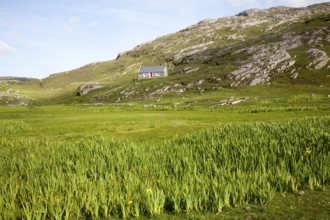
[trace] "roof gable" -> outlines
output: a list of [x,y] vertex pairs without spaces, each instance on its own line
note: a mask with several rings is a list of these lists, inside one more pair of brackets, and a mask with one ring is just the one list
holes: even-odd
[[146,67],[142,67],[139,69],[139,73],[163,73],[165,72],[165,68],[167,67],[163,66],[148,66]]

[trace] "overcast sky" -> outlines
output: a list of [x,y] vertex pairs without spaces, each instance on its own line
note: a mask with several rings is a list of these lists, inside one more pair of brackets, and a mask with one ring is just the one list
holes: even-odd
[[51,74],[76,68],[89,63],[115,59],[118,53],[131,49],[141,43],[149,41],[166,34],[173,33],[196,23],[201,20],[208,18],[217,18],[225,16],[234,15],[243,10],[251,8],[267,8],[281,5],[295,7],[299,7],[327,1],[317,0],[120,0],[0,0],[0,76],[18,76],[44,78]]

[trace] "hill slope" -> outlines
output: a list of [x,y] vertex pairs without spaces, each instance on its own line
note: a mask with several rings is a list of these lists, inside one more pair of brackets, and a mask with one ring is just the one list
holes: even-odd
[[[126,102],[139,102],[165,104],[207,102],[211,107],[222,99],[228,101],[231,96],[242,97],[249,99],[257,97],[266,98],[307,93],[313,93],[327,95],[330,91],[330,2],[302,8],[277,7],[266,10],[252,9],[242,12],[235,16],[204,20],[179,32],[167,35],[137,46],[131,50],[119,54],[116,60],[90,64],[77,69],[62,73],[54,74],[40,81],[36,80],[15,85],[23,97],[29,97],[42,104],[51,103],[103,103]],[[169,77],[157,79],[137,80],[137,73],[139,66],[166,64],[169,70]],[[83,96],[77,96],[79,89],[83,85],[89,90]]]

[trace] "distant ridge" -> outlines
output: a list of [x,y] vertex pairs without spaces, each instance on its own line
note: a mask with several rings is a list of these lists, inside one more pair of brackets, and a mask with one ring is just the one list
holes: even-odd
[[19,77],[15,77],[7,76],[1,77],[0,75],[0,81],[7,81],[11,80],[15,81],[26,82],[34,80],[38,80],[35,78]]

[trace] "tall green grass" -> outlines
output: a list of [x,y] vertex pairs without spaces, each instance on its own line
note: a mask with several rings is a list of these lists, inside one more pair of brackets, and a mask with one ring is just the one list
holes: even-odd
[[158,142],[133,143],[104,137],[98,137],[57,141],[49,138],[41,140],[4,137],[0,138],[0,218],[5,219],[57,219],[126,217],[133,216],[155,216],[165,212],[178,213],[197,211],[211,211],[218,214],[226,207],[249,203],[263,204],[272,199],[276,193],[297,192],[302,189],[321,190],[330,183],[330,117],[308,118],[299,120],[250,123],[235,123],[220,125],[210,129],[187,135],[181,135],[169,140]]
[[14,135],[26,132],[32,129],[30,125],[22,121],[16,120],[2,120],[0,123],[0,136]]

